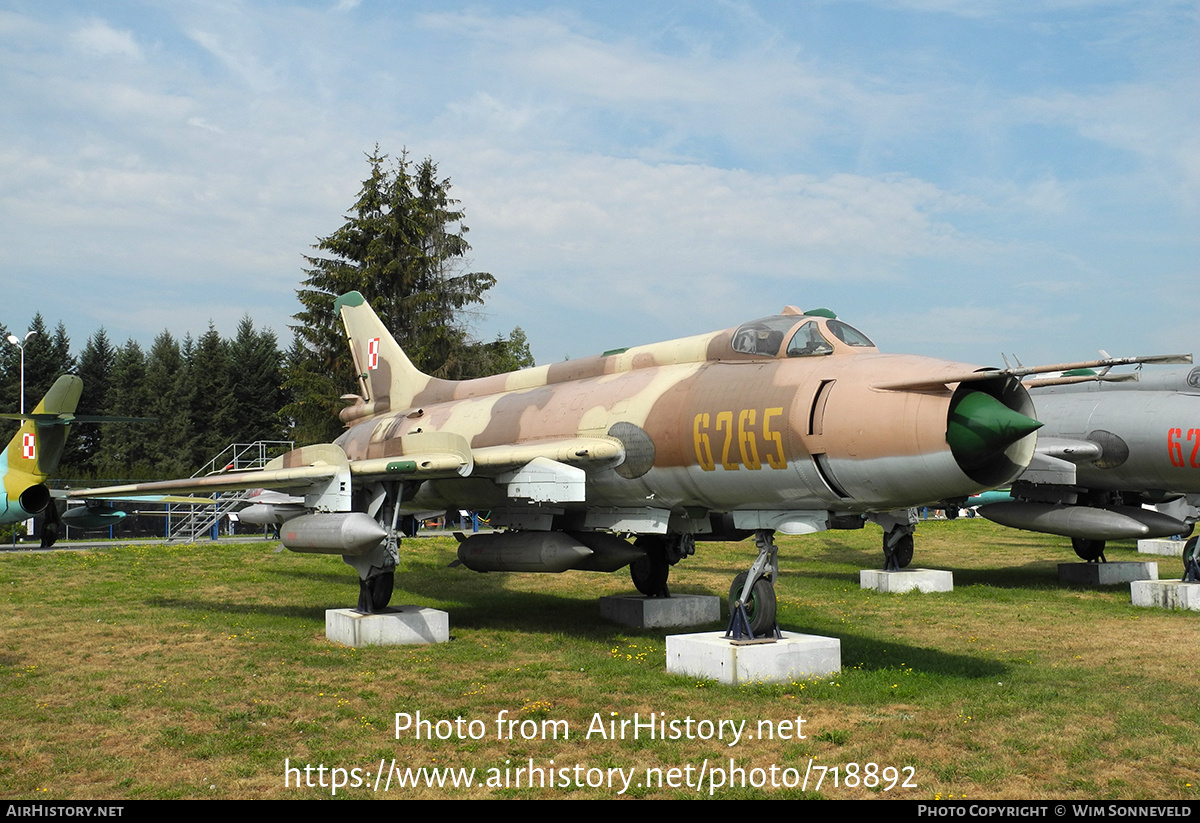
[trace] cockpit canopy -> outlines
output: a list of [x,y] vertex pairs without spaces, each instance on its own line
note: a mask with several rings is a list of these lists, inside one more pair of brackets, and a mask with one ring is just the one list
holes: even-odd
[[862,349],[875,349],[874,343],[857,329],[839,320],[822,316],[786,315],[764,317],[747,323],[736,329],[730,342],[735,352],[760,357],[778,357],[782,349],[785,357],[801,357],[833,354],[839,347],[846,346]]

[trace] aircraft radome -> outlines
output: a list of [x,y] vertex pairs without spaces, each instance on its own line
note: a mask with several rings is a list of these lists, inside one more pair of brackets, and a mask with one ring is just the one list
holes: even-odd
[[[1012,501],[991,503],[978,509],[981,514],[1003,525],[1070,537],[1077,555],[1088,561],[1103,560],[1106,540],[1190,535],[1200,515],[1200,367],[1188,369],[1144,370],[1121,381],[1095,380],[1081,374],[1077,382],[1041,386],[1029,384],[1038,419],[1044,423],[1033,462],[1011,489]],[[1140,362],[1191,363],[1190,355],[1170,355],[1151,358],[1129,358]],[[1193,536],[1183,552],[1194,574],[1198,540]]]
[[773,533],[802,534],[833,528],[860,528],[866,519],[883,526],[887,564],[895,569],[911,561],[915,506],[957,499],[1008,483],[1022,472],[1034,454],[1036,422],[1028,393],[1010,373],[917,356],[880,354],[869,338],[823,309],[805,314],[794,308],[731,329],[473,380],[447,382],[417,371],[359,292],[336,299],[359,377],[361,394],[340,414],[348,430],[333,443],[301,447],[256,471],[104,489],[110,494],[264,488],[304,495],[303,505],[290,507],[282,527],[282,543],[294,551],[341,554],[360,574],[360,611],[382,610],[392,593],[399,535],[413,532],[419,519],[458,509],[491,511],[491,524],[505,530],[463,538],[457,554],[462,565],[477,571],[615,571],[629,564],[635,586],[646,595],[666,595],[669,567],[695,552],[695,541],[756,538],[758,556],[749,572],[737,576],[730,596],[747,604],[755,634],[774,625],[777,554]]

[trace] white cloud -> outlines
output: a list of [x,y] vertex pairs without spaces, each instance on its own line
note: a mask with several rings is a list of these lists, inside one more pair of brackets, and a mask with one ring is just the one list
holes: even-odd
[[1200,152],[1196,152],[1197,126],[1200,121],[1200,83],[1191,78],[1173,88],[1147,84],[1121,84],[1098,93],[1082,94],[1063,91],[1039,97],[1024,97],[1013,102],[1016,111],[1031,121],[1064,126],[1073,129],[1082,137],[1137,157],[1156,178],[1158,185],[1171,189],[1192,211],[1200,209]]
[[[1108,74],[1037,73],[1037,61],[1016,66],[931,37],[929,49],[876,30],[870,42],[817,42],[799,14],[761,5],[720,5],[707,12],[640,10],[634,20],[590,6],[532,13],[453,11],[416,17],[395,6],[262,7],[233,1],[160,7],[127,31],[105,24],[0,15],[0,68],[10,80],[0,113],[13,127],[0,144],[0,207],[9,230],[2,272],[45,272],[81,285],[119,271],[118,288],[151,295],[165,276],[200,315],[218,290],[282,331],[310,244],[339,226],[365,171],[362,154],[378,141],[384,152],[434,156],[465,205],[477,267],[499,276],[483,336],[522,324],[541,357],[588,351],[724,326],[792,304],[829,304],[850,319],[878,317],[938,346],[938,312],[913,311],[913,305],[943,305],[966,318],[946,333],[991,342],[1023,321],[992,312],[992,291],[1046,303],[1045,316],[1103,313],[1098,294],[1122,288],[1121,303],[1148,311],[1175,300],[1150,286],[1195,262],[1196,82],[1165,70],[1180,50],[1168,42],[1154,59],[1137,49],[1138,70],[1098,60]],[[1084,35],[1065,25],[1043,44],[1107,53],[1092,35],[1110,25],[1090,18]],[[959,3],[930,1],[921,25],[978,26]],[[1012,34],[1047,14],[982,7]],[[818,8],[849,32],[864,4],[830,4]],[[1078,332],[1080,324],[1068,319],[1046,337]],[[1134,290],[1123,269],[1148,285]],[[35,298],[20,294],[17,315]]]
[[92,56],[107,57],[119,57],[137,60],[142,60],[142,53],[135,40],[132,32],[115,29],[103,21],[95,20],[71,33],[71,41],[81,51]]

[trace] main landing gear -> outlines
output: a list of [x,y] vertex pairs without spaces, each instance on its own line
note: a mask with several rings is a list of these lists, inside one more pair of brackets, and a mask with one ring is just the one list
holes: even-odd
[[908,567],[913,558],[914,546],[913,527],[907,526],[897,526],[896,528],[884,534],[883,549],[885,560],[885,571],[896,571]]
[[773,539],[774,530],[763,529],[755,531],[755,541],[759,552],[758,556],[748,572],[740,573],[734,580],[730,590],[730,619],[725,636],[734,639],[756,639],[770,634],[777,638],[781,636],[776,622],[777,601],[772,582],[778,577],[778,550]]
[[643,550],[645,554],[630,564],[630,572],[632,581],[639,592],[647,597],[670,597],[667,583],[671,566],[676,565],[679,561],[695,553],[695,540],[692,534],[668,534],[666,535],[641,535],[634,542],[634,546]]
[[398,541],[394,537],[390,537],[374,549],[361,556],[343,555],[343,561],[354,567],[358,571],[360,588],[356,611],[362,614],[373,614],[381,612],[388,606],[393,592],[395,571],[398,561]]
[[51,500],[44,510],[40,544],[42,548],[50,548],[55,544],[63,529],[61,517],[55,500]]
[[1104,540],[1092,540],[1080,538],[1072,538],[1072,546],[1078,557],[1090,563],[1107,562],[1104,552],[1106,543]]
[[1184,567],[1182,582],[1189,582],[1200,583],[1200,537],[1192,536],[1185,544],[1182,556]]
[[[356,611],[362,614],[373,614],[382,612],[388,605],[393,594],[395,574],[399,559],[400,532],[398,528],[400,517],[401,493],[398,485],[394,485],[385,499],[371,511],[373,517],[378,514],[383,502],[389,499],[393,501],[390,522],[384,514],[379,517],[380,525],[386,529],[386,537],[373,549],[360,556],[343,555],[342,559],[359,573],[360,590]],[[406,516],[404,525],[407,533],[411,536],[416,534],[416,523]]]
[[866,519],[876,523],[884,530],[883,547],[885,561],[884,571],[898,571],[909,566],[913,558],[914,546],[914,534],[917,522],[917,509],[906,509],[867,515]]

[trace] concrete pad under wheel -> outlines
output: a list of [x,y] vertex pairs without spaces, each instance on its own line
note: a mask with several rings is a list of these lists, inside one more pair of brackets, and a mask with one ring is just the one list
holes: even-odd
[[1179,580],[1141,580],[1131,582],[1131,601],[1134,606],[1153,607],[1171,609],[1183,609],[1200,611],[1200,583],[1192,583]]
[[448,613],[436,609],[408,605],[387,608],[382,612],[374,614],[362,614],[352,609],[331,609],[326,611],[326,637],[332,642],[354,647],[377,645],[408,645],[447,642],[449,638]]
[[897,571],[877,570],[860,570],[860,589],[871,589],[885,593],[902,593],[918,590],[924,593],[953,591],[953,573],[945,570],[923,569],[902,569]]
[[1100,585],[1117,585],[1139,580],[1158,580],[1158,569],[1156,561],[1121,561],[1104,563],[1059,563],[1059,582],[1065,584],[1095,586]]
[[783,683],[825,676],[841,671],[840,640],[836,638],[784,632],[783,639],[770,643],[739,644],[725,638],[723,631],[715,632],[666,636],[666,660],[669,673],[714,680],[726,685],[762,682]]
[[1138,539],[1137,548],[1139,554],[1150,554],[1162,556],[1182,557],[1185,541],[1161,539]]
[[663,628],[697,626],[719,622],[721,618],[719,597],[711,595],[676,595],[666,598],[637,595],[623,595],[600,597],[600,612],[603,620],[635,628]]

